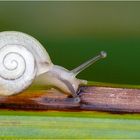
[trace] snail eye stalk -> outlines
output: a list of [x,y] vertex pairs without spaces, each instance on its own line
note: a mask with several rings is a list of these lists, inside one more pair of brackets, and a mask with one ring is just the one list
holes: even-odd
[[70,71],[73,73],[76,75],[77,75],[91,65],[101,59],[106,57],[107,55],[107,53],[103,51],[101,51],[100,54],[90,59],[79,66],[72,70]]

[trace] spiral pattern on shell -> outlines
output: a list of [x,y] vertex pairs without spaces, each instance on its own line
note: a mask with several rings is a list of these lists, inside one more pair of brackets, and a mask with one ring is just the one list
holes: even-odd
[[17,93],[21,91],[31,83],[35,76],[36,71],[34,55],[33,57],[32,53],[23,46],[17,45],[6,45],[0,49],[0,79],[5,85],[7,82],[7,87],[10,83],[11,92]]
[[53,65],[47,52],[41,44],[36,39],[29,35],[21,32],[11,31],[7,31],[3,32],[0,32],[0,95],[11,95],[16,94],[23,91],[25,89],[32,83],[35,77],[46,72],[50,70]]

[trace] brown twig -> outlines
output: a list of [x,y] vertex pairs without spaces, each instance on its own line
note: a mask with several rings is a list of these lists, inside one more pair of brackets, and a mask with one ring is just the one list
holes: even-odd
[[140,113],[140,89],[136,89],[116,88],[105,87],[85,86],[81,86],[80,89],[80,94],[81,102],[79,103],[75,103],[72,98],[69,98],[65,95],[56,90],[53,89],[45,91],[44,90],[34,91],[27,91],[21,94],[13,96],[5,97],[1,97],[0,100],[0,108],[3,109],[25,110],[64,110],[73,111],[90,110],[114,112],[123,112],[136,113]]

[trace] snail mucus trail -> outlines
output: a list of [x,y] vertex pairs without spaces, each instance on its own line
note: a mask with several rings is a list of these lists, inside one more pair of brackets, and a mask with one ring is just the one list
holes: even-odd
[[52,62],[46,50],[38,40],[37,40],[33,37],[27,34],[21,32],[13,31],[3,31],[5,32],[0,32],[0,95],[5,96],[13,95],[16,94],[20,93],[31,85],[35,78],[41,78],[44,84],[53,86],[70,95],[79,102],[80,100],[77,93],[78,88],[80,84],[87,84],[86,80],[77,79],[76,76],[82,71],[88,67],[92,64],[101,59],[106,57],[106,53],[103,51],[98,55],[92,58],[86,62],[82,64],[76,68],[70,71],[61,66],[55,65]]

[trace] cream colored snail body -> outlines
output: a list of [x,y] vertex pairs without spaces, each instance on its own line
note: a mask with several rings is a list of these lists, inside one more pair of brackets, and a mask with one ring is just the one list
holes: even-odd
[[60,89],[64,92],[75,97],[78,95],[76,93],[80,84],[86,84],[87,82],[88,81],[76,79],[77,74],[92,64],[96,61],[107,56],[105,52],[101,52],[100,54],[84,63],[78,67],[73,70],[70,71],[60,66],[55,65],[52,63],[50,58],[47,52],[41,44],[34,38],[24,33],[13,31],[6,31],[4,32],[0,32],[0,95],[11,95],[16,94],[21,92],[25,89],[30,85],[31,85],[35,77],[43,75],[46,85],[51,85],[56,87]]

